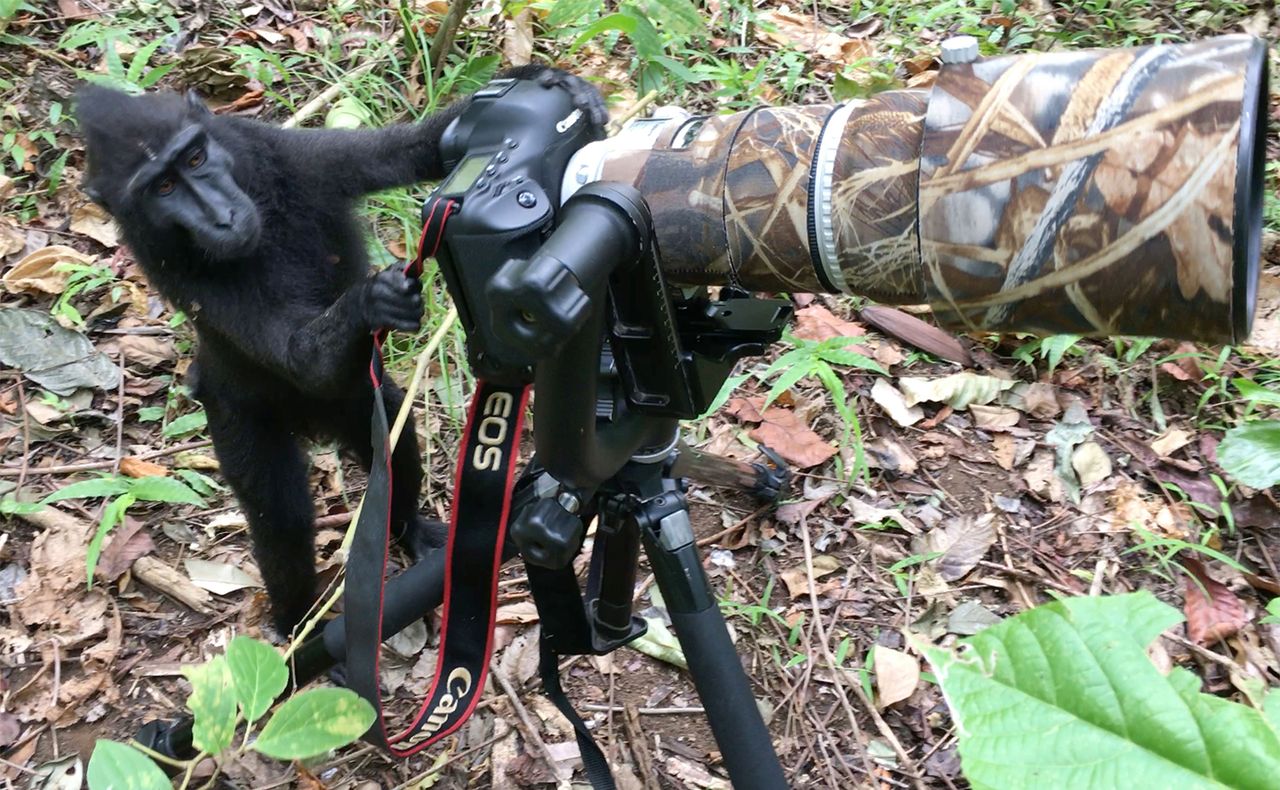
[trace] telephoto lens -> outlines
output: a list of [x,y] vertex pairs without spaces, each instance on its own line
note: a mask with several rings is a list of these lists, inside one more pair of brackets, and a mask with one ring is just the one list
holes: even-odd
[[635,184],[652,210],[658,252],[666,281],[678,285],[731,285],[758,292],[853,292],[889,304],[930,303],[942,324],[963,330],[1153,336],[1237,344],[1248,336],[1255,306],[1261,241],[1267,88],[1266,43],[1252,36],[1231,35],[1185,44],[979,58],[973,39],[946,41],[938,78],[929,90],[892,90],[846,104],[754,109],[729,115],[696,116],[669,107],[577,152],[564,175],[563,196],[597,179]]

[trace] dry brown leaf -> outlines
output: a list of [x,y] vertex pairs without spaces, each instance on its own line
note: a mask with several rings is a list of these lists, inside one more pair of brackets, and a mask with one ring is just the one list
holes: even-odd
[[147,368],[159,368],[177,359],[177,352],[172,339],[163,337],[140,335],[125,335],[119,339],[118,346],[123,353],[128,364],[133,365],[140,365]]
[[[784,582],[792,599],[798,598],[809,594],[808,573],[806,566],[802,564],[783,571],[779,574]],[[841,566],[839,559],[829,555],[815,555],[813,559],[813,576],[815,580],[840,570]]]
[[1017,410],[1010,408],[990,405],[974,404],[968,408],[974,419],[974,426],[979,429],[997,431],[1004,431],[1016,426],[1020,420],[1021,416]]
[[883,378],[877,378],[872,386],[871,393],[872,400],[884,410],[899,426],[907,427],[919,422],[924,418],[924,412],[919,406],[907,404],[904,394]]
[[1071,459],[1072,466],[1078,476],[1081,487],[1086,487],[1102,481],[1112,474],[1112,464],[1110,458],[1097,442],[1091,441],[1086,441],[1073,449]]
[[958,580],[976,566],[996,539],[994,527],[994,514],[990,513],[975,517],[966,516],[953,519],[942,526],[935,528],[916,541],[922,542],[922,553],[942,553],[930,563],[936,568],[942,579],[949,582]]
[[53,245],[37,250],[26,256],[17,263],[0,279],[9,293],[16,294],[61,294],[70,275],[60,264],[72,264],[89,265],[96,259],[72,248],[60,245]]
[[524,624],[537,622],[539,618],[535,604],[532,600],[526,600],[498,607],[496,614],[496,622],[502,624]]
[[821,25],[812,17],[796,13],[784,7],[779,9],[766,11],[757,17],[763,24],[756,25],[757,37],[763,41],[806,52],[823,61],[851,65],[874,54],[874,48],[869,40],[848,38]]
[[152,553],[156,548],[149,533],[142,528],[143,521],[126,517],[124,524],[112,532],[101,554],[95,569],[95,575],[102,579],[113,581],[123,575],[139,557]]
[[10,221],[6,220],[0,223],[0,259],[22,251],[26,245],[26,236],[14,225]]
[[134,478],[153,477],[163,477],[169,475],[169,470],[161,465],[142,460],[136,457],[129,456],[120,459],[120,472],[127,476]]
[[75,209],[71,217],[70,229],[74,232],[88,236],[106,247],[111,248],[118,246],[119,242],[119,231],[112,217],[104,210],[95,203],[85,203]]
[[526,65],[531,62],[535,37],[533,28],[534,16],[530,9],[524,8],[512,18],[504,20],[503,54],[512,67]]
[[1174,452],[1188,444],[1193,438],[1189,432],[1178,428],[1172,428],[1150,443],[1151,449],[1162,458],[1167,458]]
[[882,469],[904,475],[912,475],[917,471],[918,461],[907,447],[898,440],[888,437],[880,437],[864,444],[868,466]]
[[799,338],[818,341],[827,340],[836,337],[859,337],[866,334],[866,329],[859,324],[840,319],[823,306],[815,304],[796,311],[796,323],[792,334]]
[[761,413],[765,399],[763,395],[744,398],[738,397],[730,398],[725,407],[725,411],[742,422],[750,422],[757,423],[763,420]]
[[885,708],[910,697],[918,685],[920,678],[920,666],[917,659],[903,652],[877,645],[873,648],[878,707]]
[[794,411],[771,406],[762,416],[762,423],[748,433],[752,439],[775,450],[785,459],[800,469],[809,468],[824,463],[836,454],[837,449],[809,428]]
[[1046,420],[1055,418],[1061,413],[1062,408],[1057,396],[1055,387],[1051,384],[1043,382],[1036,382],[1029,385],[1022,393],[1023,409],[1031,416],[1037,419]]
[[1014,468],[1016,445],[1013,437],[1006,433],[998,433],[992,437],[992,455],[998,465],[1006,471],[1010,471]]
[[1248,615],[1242,602],[1230,589],[1210,576],[1202,564],[1194,558],[1185,558],[1180,562],[1188,573],[1184,596],[1184,610],[1187,617],[1187,627],[1188,637],[1197,644],[1208,645],[1235,634],[1248,622]]

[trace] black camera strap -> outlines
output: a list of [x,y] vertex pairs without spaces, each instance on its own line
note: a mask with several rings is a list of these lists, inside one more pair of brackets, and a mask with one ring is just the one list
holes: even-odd
[[[386,333],[376,334],[369,372],[374,392],[371,431],[374,459],[347,566],[344,606],[346,659],[349,686],[372,704],[378,716],[364,738],[399,757],[410,756],[460,728],[478,703],[487,675],[492,645],[498,579],[528,388],[478,381],[458,457],[451,522],[448,535],[441,639],[436,674],[414,721],[400,733],[388,734],[379,694],[379,659],[382,640],[382,617],[390,528],[392,450],[382,387],[384,375],[381,347]],[[404,270],[409,276],[420,276],[425,258],[434,254],[442,239],[444,226],[455,205],[450,200],[435,204],[424,228],[417,257]]]

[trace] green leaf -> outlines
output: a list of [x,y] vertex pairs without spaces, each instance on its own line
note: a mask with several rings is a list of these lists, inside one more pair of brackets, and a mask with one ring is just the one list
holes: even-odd
[[140,478],[134,481],[129,490],[138,500],[156,502],[192,504],[198,506],[204,506],[204,500],[186,484],[176,479],[167,477],[152,476]]
[[1248,379],[1239,378],[1232,381],[1234,385],[1244,399],[1251,402],[1275,406],[1280,406],[1280,393]]
[[547,27],[552,28],[575,23],[587,14],[598,10],[601,5],[601,0],[558,0],[544,21]]
[[205,474],[192,469],[179,468],[174,470],[175,474],[183,480],[195,491],[201,495],[211,495],[218,491],[225,490],[225,487]]
[[634,18],[621,13],[614,13],[600,19],[588,26],[577,36],[566,54],[571,55],[587,42],[599,34],[611,30],[616,30],[629,35],[636,29],[637,22]]
[[1252,488],[1265,489],[1280,483],[1280,420],[1250,422],[1228,430],[1223,440],[1217,448],[1218,462],[1225,471],[1239,482]]
[[125,493],[108,503],[104,508],[98,525],[86,551],[86,575],[88,588],[92,589],[94,575],[104,540],[114,526],[122,521],[128,508],[136,502],[136,498],[130,493]]
[[1136,776],[1145,787],[1203,787],[1270,788],[1280,773],[1280,739],[1256,709],[1200,693],[1197,679],[1183,669],[1163,676],[1147,657],[1146,646],[1183,617],[1146,591],[1122,596],[1069,598],[1051,603],[999,623],[961,642],[970,649],[961,655],[940,648],[923,647],[953,714],[964,773],[973,787],[1133,787]]
[[374,711],[366,701],[350,690],[338,688],[316,688],[302,692],[283,703],[268,722],[252,746],[257,751],[270,757],[285,760],[306,758],[352,743],[367,731],[375,719]]
[[161,769],[149,758],[131,746],[107,740],[97,740],[87,770],[88,790],[172,790],[172,785]]
[[44,505],[37,503],[32,503],[19,501],[11,494],[7,494],[0,498],[0,515],[17,515],[34,513],[43,509]]
[[228,645],[226,655],[237,699],[244,716],[249,723],[253,723],[265,713],[274,701],[284,690],[288,681],[287,667],[279,653],[266,643],[243,636],[237,636]]
[[823,349],[818,352],[819,357],[828,362],[849,367],[874,371],[887,377],[888,373],[879,363],[864,355],[846,349],[840,348],[838,349]]
[[775,400],[802,378],[811,372],[809,364],[797,364],[783,372],[776,380],[768,393],[762,409],[766,408]]
[[670,32],[686,37],[690,37],[705,33],[705,24],[703,16],[695,5],[689,0],[653,0],[654,4],[659,7],[660,13],[655,15]]
[[622,12],[633,19],[635,23],[634,28],[628,35],[640,59],[646,61],[664,54],[664,48],[662,38],[652,20],[635,8],[628,6],[624,6]]
[[199,432],[205,429],[207,425],[207,413],[200,411],[178,417],[166,426],[163,432],[164,438],[174,438],[188,434]]
[[165,408],[158,406],[153,406],[149,407],[142,407],[137,410],[137,419],[141,422],[150,422],[159,421],[164,418]]
[[722,386],[718,394],[701,416],[702,417],[715,413],[726,403],[734,390],[749,378],[749,374],[742,374],[729,377]]
[[218,656],[203,664],[182,667],[182,673],[192,684],[192,692],[186,703],[194,715],[193,742],[198,749],[212,755],[216,755],[231,745],[237,721],[237,698],[231,671],[226,657]]
[[67,499],[84,498],[96,498],[113,496],[127,492],[132,484],[129,479],[117,476],[110,476],[77,482],[61,488],[41,500],[41,505]]

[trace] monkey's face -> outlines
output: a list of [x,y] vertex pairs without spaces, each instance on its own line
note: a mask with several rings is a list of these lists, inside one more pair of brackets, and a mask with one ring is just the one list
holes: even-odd
[[257,206],[233,177],[234,160],[230,152],[217,143],[200,125],[194,124],[180,130],[157,156],[142,163],[130,180],[128,190],[135,209],[144,216],[150,225],[159,229],[182,229],[188,233],[194,245],[204,251],[210,260],[230,260],[250,253],[256,248],[261,230],[261,219]]

